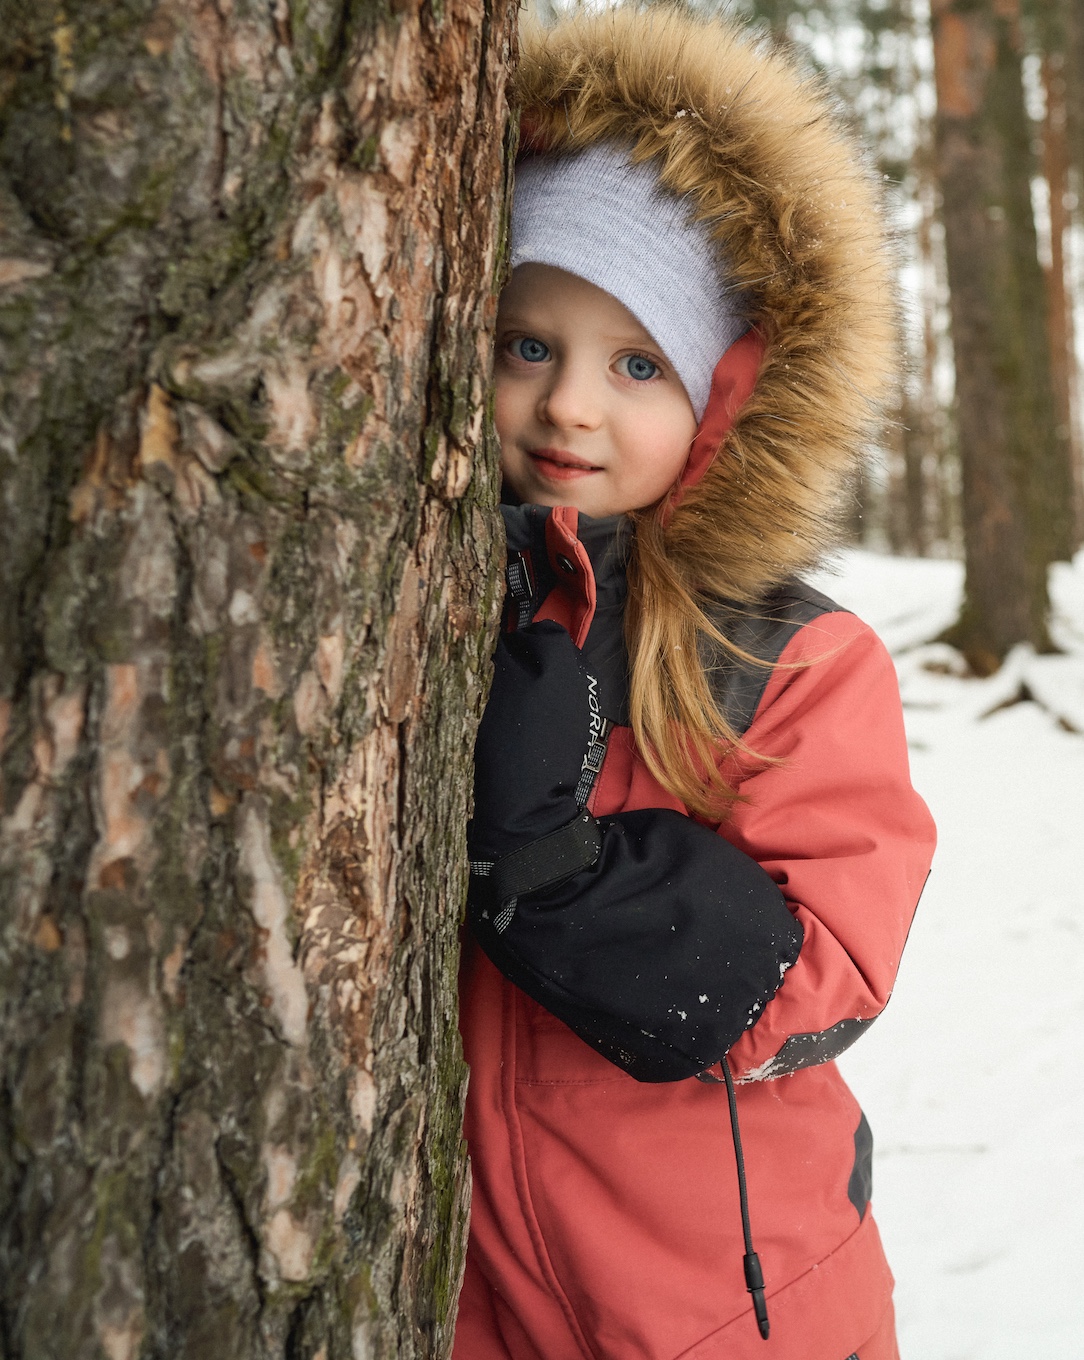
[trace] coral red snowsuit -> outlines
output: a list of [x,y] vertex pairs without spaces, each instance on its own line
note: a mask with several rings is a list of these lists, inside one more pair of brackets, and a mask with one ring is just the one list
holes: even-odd
[[[861,1111],[832,1061],[885,1006],[933,849],[932,819],[910,783],[897,684],[891,658],[866,624],[796,582],[778,596],[755,642],[761,655],[779,654],[775,668],[732,673],[720,702],[755,704],[744,739],[759,755],[779,760],[746,773],[730,762],[742,799],[720,833],[769,872],[805,930],[800,955],[759,1020],[731,1049],[755,1241],[768,1284],[771,1338],[762,1342],[751,1316],[743,1275],[737,1184],[724,1088],[689,1080],[659,1085],[635,1082],[510,982],[468,941],[462,983],[464,1045],[471,1072],[466,1121],[474,1181],[470,1250],[454,1360],[754,1360],[842,1360],[856,1350],[867,1360],[895,1353],[890,1328],[882,1352],[863,1348],[886,1320],[893,1285],[869,1208],[871,1137]],[[621,583],[605,522],[582,521],[592,532],[575,582],[558,586],[538,612],[572,623],[587,654],[603,652],[620,617]],[[625,726],[614,730],[589,806],[597,817],[641,807],[685,809],[650,776]],[[571,560],[576,512],[561,511],[548,545],[539,532],[544,511],[508,510],[512,548]],[[604,574],[590,586],[588,560]]]

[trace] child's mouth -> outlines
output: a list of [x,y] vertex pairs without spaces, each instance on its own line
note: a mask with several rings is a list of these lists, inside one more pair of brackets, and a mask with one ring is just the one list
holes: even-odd
[[591,464],[564,450],[549,448],[543,448],[528,451],[528,455],[534,465],[543,477],[551,480],[562,481],[577,479],[601,471],[600,467]]

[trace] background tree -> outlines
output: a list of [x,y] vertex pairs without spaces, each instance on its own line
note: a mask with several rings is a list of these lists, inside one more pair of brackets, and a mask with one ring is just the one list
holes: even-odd
[[1040,268],[1031,194],[1034,160],[1021,69],[1022,47],[1018,7],[1009,0],[934,0],[932,15],[937,96],[938,175],[943,205],[955,365],[966,571],[965,598],[960,619],[948,635],[980,674],[992,672],[1012,645],[1023,641],[1047,649],[1048,566],[1072,550],[1072,483],[1068,431],[1057,419],[1043,275]]
[[1026,0],[1027,29],[1039,57],[1039,80],[1043,106],[1041,128],[1041,170],[1046,183],[1048,206],[1044,269],[1047,285],[1048,320],[1057,420],[1069,442],[1074,484],[1073,529],[1074,547],[1084,542],[1084,440],[1082,436],[1074,306],[1075,284],[1071,239],[1074,215],[1082,219],[1084,183],[1084,55],[1084,7],[1076,0]]
[[0,356],[2,868],[0,931],[0,1353],[9,1360],[434,1357],[446,1352],[461,1260],[465,1183],[459,1120],[463,1082],[453,1004],[470,754],[494,607],[494,477],[483,414],[506,159],[505,77],[513,41],[515,6],[471,0],[362,6],[343,1],[5,0],[0,28]]

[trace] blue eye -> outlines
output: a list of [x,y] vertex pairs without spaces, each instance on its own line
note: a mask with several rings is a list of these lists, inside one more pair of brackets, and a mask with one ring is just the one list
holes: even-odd
[[640,354],[634,354],[621,357],[617,364],[617,368],[622,374],[640,382],[648,381],[658,375],[660,368],[655,362]]
[[544,343],[533,337],[528,336],[518,338],[512,341],[509,346],[510,352],[515,356],[529,363],[542,363],[550,357],[550,351]]

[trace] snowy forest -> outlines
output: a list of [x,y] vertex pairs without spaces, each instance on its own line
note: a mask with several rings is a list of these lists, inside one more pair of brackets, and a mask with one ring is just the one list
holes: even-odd
[[[0,0],[0,1360],[442,1360],[450,1353],[469,1205],[456,987],[474,737],[486,694],[502,592],[491,350],[517,139],[508,93],[524,10],[513,0]],[[1084,777],[1084,0],[688,0],[693,8],[740,18],[827,83],[875,164],[895,237],[899,287],[898,387],[888,421],[848,502],[847,543],[813,583],[874,626],[897,662],[914,782],[938,820],[940,843],[888,1013],[840,1063],[874,1129],[874,1204],[893,1271],[902,1360],[1078,1360],[1084,1348],[1084,948],[1079,864]],[[564,0],[532,0],[541,23],[565,12]]]
[[1011,0],[1007,3],[964,4],[943,0],[834,0],[813,4],[766,0],[744,6],[750,16],[802,50],[838,91],[880,169],[899,235],[902,314],[899,402],[877,469],[856,492],[853,539],[883,553],[964,558],[967,567],[962,614],[946,638],[959,647],[976,675],[991,674],[1016,642],[1048,650],[1049,564],[1070,559],[1084,540],[1084,503],[1078,341],[1084,267],[1084,9],[1074,0]]

